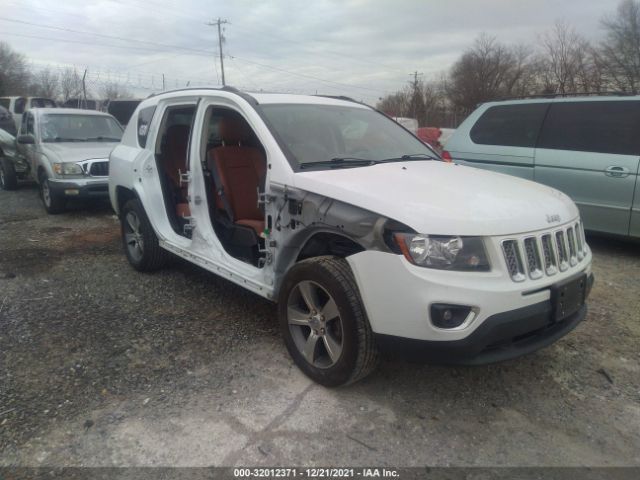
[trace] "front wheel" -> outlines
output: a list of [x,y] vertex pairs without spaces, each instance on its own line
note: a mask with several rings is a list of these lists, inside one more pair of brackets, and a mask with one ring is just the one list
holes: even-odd
[[136,269],[140,271],[153,271],[162,268],[166,263],[168,256],[168,252],[160,247],[157,237],[145,212],[141,202],[137,199],[127,201],[122,209],[120,217],[121,221],[121,231],[123,243],[126,255],[131,265]]
[[325,256],[305,260],[295,265],[287,275],[280,291],[278,308],[280,325],[287,349],[300,369],[313,380],[325,386],[332,387],[353,383],[371,373],[377,364],[378,354],[373,335],[361,301],[355,280],[347,262],[341,258]]
[[50,214],[58,214],[64,212],[66,207],[66,202],[65,198],[51,189],[49,180],[44,172],[42,172],[39,177],[39,182],[40,196],[46,211]]
[[0,159],[0,188],[6,190],[14,190],[18,187],[17,177],[13,163],[6,157],[2,156]]

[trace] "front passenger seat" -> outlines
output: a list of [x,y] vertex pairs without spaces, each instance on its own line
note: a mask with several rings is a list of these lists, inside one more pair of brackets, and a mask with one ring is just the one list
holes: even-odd
[[[245,145],[251,138],[252,132],[249,126],[243,119],[232,117],[225,117],[220,120],[219,131],[223,144],[210,150],[208,156],[208,168],[217,172],[221,185],[215,185],[216,189],[222,188],[234,223],[252,228],[259,237],[263,233],[265,226],[264,213],[258,206],[258,188],[264,181],[266,170],[266,160],[260,148]],[[216,191],[216,207],[220,210],[226,211],[225,204]]]

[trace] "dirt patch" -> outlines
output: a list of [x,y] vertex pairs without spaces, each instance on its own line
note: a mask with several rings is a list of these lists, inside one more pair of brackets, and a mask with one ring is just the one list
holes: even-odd
[[33,215],[34,216],[22,215],[6,215],[1,217],[0,218],[0,225],[13,223],[24,222],[34,220],[38,218],[37,216]]
[[117,253],[121,252],[120,235],[119,227],[116,225],[97,228],[65,236],[61,240],[60,247],[68,252],[79,253],[104,254]]
[[8,250],[0,250],[0,278],[8,278],[12,274],[17,276],[26,275],[33,275],[45,272],[52,268],[54,265],[60,261],[60,256],[55,250],[33,246],[23,248]]

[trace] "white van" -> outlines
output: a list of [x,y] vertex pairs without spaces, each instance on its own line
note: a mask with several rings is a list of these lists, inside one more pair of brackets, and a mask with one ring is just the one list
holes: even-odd
[[8,96],[6,97],[0,97],[0,105],[6,108],[12,113],[16,128],[19,129],[22,121],[22,116],[25,111],[34,108],[56,108],[57,106],[56,102],[52,99],[39,97],[17,96]]
[[191,89],[164,93],[142,101],[126,128],[122,141],[110,155],[109,191],[112,204],[121,220],[124,249],[131,265],[142,272],[161,268],[170,252],[279,304],[279,320],[286,346],[300,369],[318,383],[333,386],[355,381],[373,370],[380,351],[445,363],[487,363],[511,358],[543,348],[569,332],[586,316],[586,299],[592,282],[590,249],[586,245],[576,205],[564,194],[545,186],[442,161],[429,147],[385,115],[361,103],[337,98],[275,94],[247,94],[228,87]]

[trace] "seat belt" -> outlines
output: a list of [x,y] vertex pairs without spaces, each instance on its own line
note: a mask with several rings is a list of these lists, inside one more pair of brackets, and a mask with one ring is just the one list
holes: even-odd
[[234,217],[233,212],[226,196],[221,178],[214,158],[212,154],[210,155],[212,162],[211,174],[213,179],[214,186],[217,194],[220,198],[222,202],[224,209],[232,223],[234,223]]

